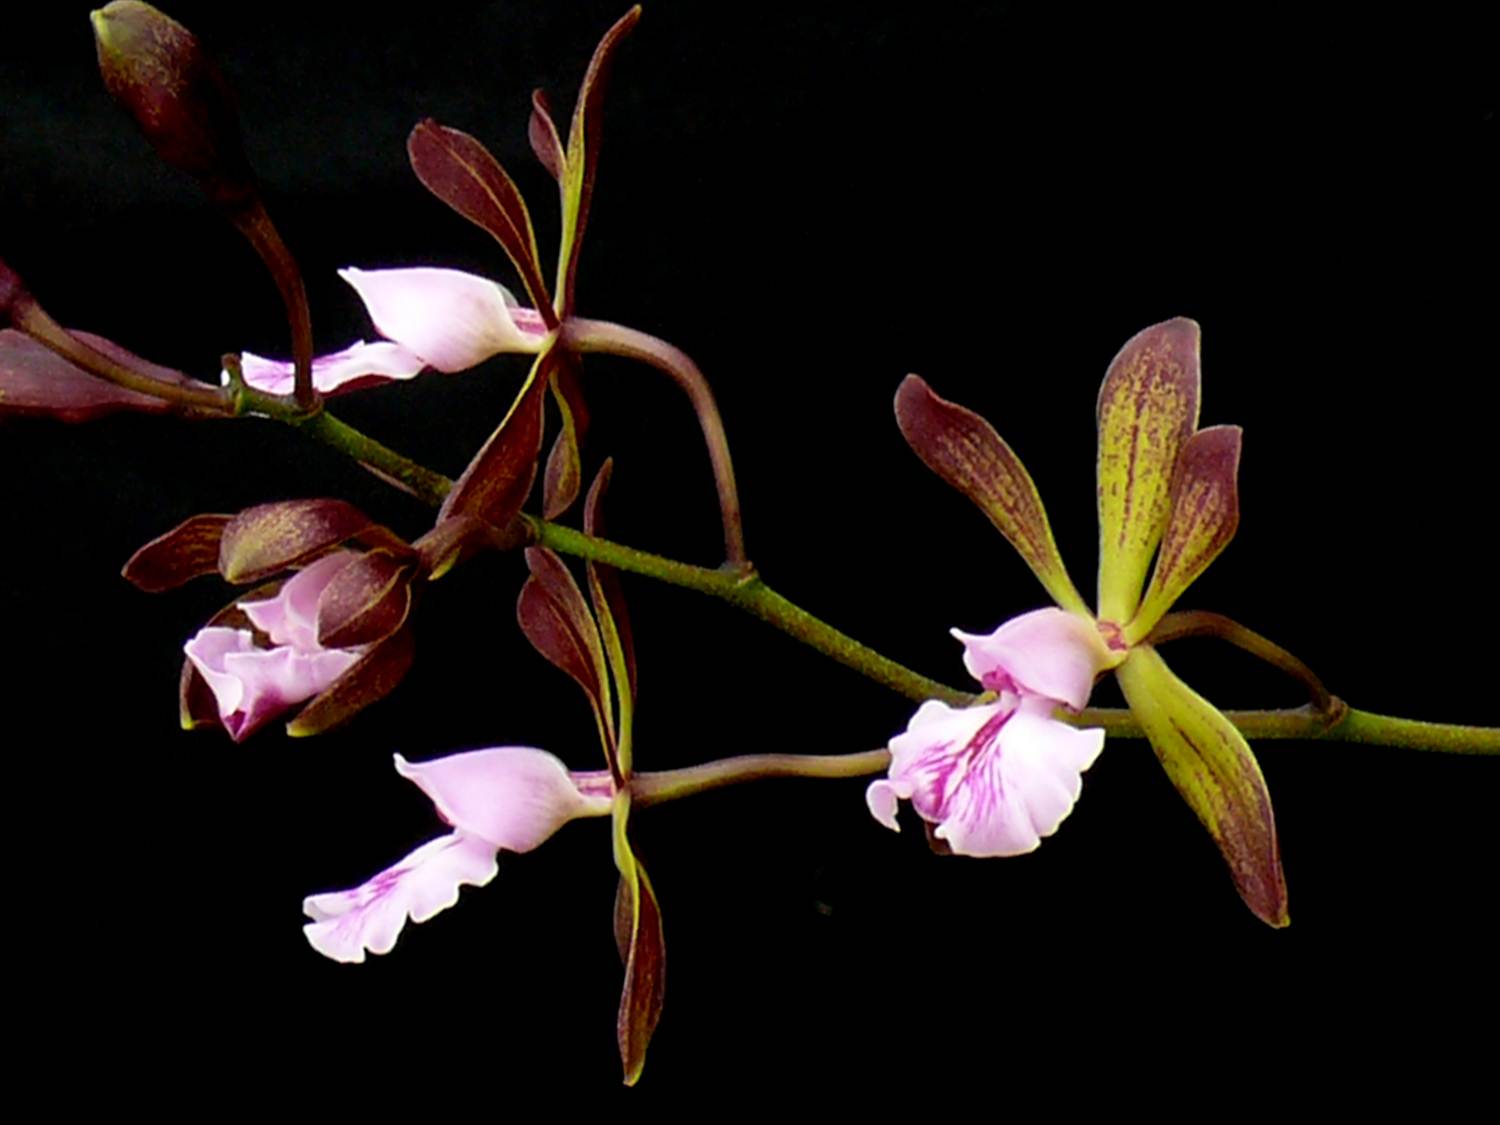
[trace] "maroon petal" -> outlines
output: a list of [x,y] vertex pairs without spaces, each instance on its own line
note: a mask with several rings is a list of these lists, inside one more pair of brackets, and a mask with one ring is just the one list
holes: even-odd
[[[176,403],[120,387],[84,371],[31,337],[11,328],[0,329],[0,416],[8,414],[49,416],[68,422],[85,422],[123,410],[156,414],[181,413],[184,409]],[[71,334],[119,363],[168,385],[204,388],[204,384],[180,372],[153,364],[102,337],[76,330]]]
[[647,1047],[661,1016],[664,1000],[665,968],[664,934],[659,904],[649,878],[636,855],[628,833],[628,796],[624,794],[616,802],[614,818],[614,856],[621,876],[615,906],[615,938],[626,968],[617,1025],[617,1037],[626,1085],[635,1085],[643,1072]]
[[573,308],[579,250],[587,223],[602,136],[600,125],[603,99],[614,52],[640,19],[641,6],[635,5],[607,31],[595,50],[580,88],[570,128],[562,187],[563,203],[559,306],[565,318]]
[[556,349],[549,348],[537,357],[527,381],[509,412],[451,489],[440,510],[439,521],[456,515],[467,515],[502,529],[512,521],[524,505],[535,479],[542,438],[542,408],[549,377],[555,361]]
[[289,736],[302,737],[322,733],[346,722],[359,712],[389,694],[409,671],[414,659],[414,644],[411,627],[404,627],[375,645],[354,665],[323,692],[312,700],[286,728]]
[[535,308],[550,328],[557,326],[551,300],[540,270],[536,240],[525,201],[503,167],[476,138],[428,119],[415,126],[408,140],[409,160],[419,180],[438,198],[495,238],[514,264]]
[[523,586],[517,605],[517,617],[524,634],[542,656],[577,683],[588,697],[611,770],[617,781],[621,778],[615,758],[615,735],[608,675],[599,631],[580,590],[565,564],[550,550],[530,547],[525,553],[532,575]]
[[387,546],[395,537],[352,505],[338,499],[308,499],[264,504],[242,511],[225,527],[220,545],[219,569],[225,580],[238,584],[255,581],[297,565],[345,541],[363,537]]
[[534,153],[549,173],[561,184],[565,177],[566,156],[562,141],[552,117],[549,103],[543,90],[537,89],[532,94],[532,111],[528,126],[528,138]]
[[384,550],[367,552],[337,572],[321,594],[317,609],[318,643],[326,648],[353,648],[383,640],[405,624],[413,601],[412,580],[414,565],[411,560],[399,559]]
[[138,588],[150,594],[175,588],[196,577],[217,572],[221,536],[233,517],[226,515],[203,514],[191,517],[167,533],[147,543],[135,552],[122,569],[122,576]]
[[1170,490],[1170,519],[1159,548],[1152,578],[1137,616],[1125,629],[1125,641],[1133,644],[1145,638],[1186,589],[1232,540],[1239,522],[1237,475],[1243,434],[1238,426],[1215,426],[1196,432],[1181,449]]
[[1059,606],[1076,613],[1087,613],[1086,606],[1069,577],[1060,556],[1039,494],[1025,466],[987,421],[974,412],[937,396],[922,378],[909,374],[898,389],[895,406],[898,425],[913,450],[937,475],[975,503],[1020,554]]
[[577,372],[579,359],[573,353],[561,353],[551,381],[552,394],[559,411],[561,424],[548,457],[543,482],[543,516],[549,520],[555,520],[570,508],[582,487],[581,445],[589,420]]

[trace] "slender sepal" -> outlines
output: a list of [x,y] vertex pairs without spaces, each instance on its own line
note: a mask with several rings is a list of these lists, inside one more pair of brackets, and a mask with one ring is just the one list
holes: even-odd
[[622,779],[616,758],[616,735],[606,661],[600,634],[583,595],[570,571],[557,555],[543,548],[529,548],[525,553],[532,576],[524,583],[517,605],[517,618],[525,636],[543,657],[578,683],[588,698],[611,771],[617,781]]
[[1237,477],[1243,433],[1238,426],[1215,426],[1196,432],[1181,449],[1170,493],[1170,518],[1158,551],[1151,583],[1135,619],[1125,628],[1124,639],[1132,645],[1145,638],[1186,589],[1233,539],[1239,520]]
[[578,256],[588,216],[601,142],[600,120],[605,89],[615,50],[639,20],[642,8],[637,4],[609,29],[595,49],[581,86],[570,127],[562,184],[562,229],[559,265],[558,296],[560,315],[566,319],[574,305]]
[[1199,326],[1192,320],[1179,318],[1144,329],[1125,344],[1108,368],[1098,399],[1098,504],[1100,528],[1099,617],[1120,625],[1134,617],[1150,562],[1168,521],[1170,487],[1179,452],[1196,428],[1200,393]]
[[547,384],[555,359],[555,349],[550,346],[538,355],[519,394],[503,420],[451,489],[440,510],[439,521],[457,515],[469,515],[503,530],[520,511],[530,493],[536,474],[542,439],[542,413]]
[[534,231],[525,202],[509,175],[477,138],[427,119],[415,126],[408,139],[408,155],[416,176],[435,196],[495,238],[515,266],[531,301],[551,329],[557,325],[541,270]]
[[[52,417],[67,422],[86,422],[120,411],[157,414],[192,413],[190,409],[168,399],[127,389],[87,372],[28,335],[11,328],[0,329],[0,416],[15,414]],[[124,367],[162,383],[166,390],[177,387],[206,391],[207,385],[175,370],[153,364],[101,336],[74,330],[71,335]]]
[[411,667],[414,657],[414,642],[410,626],[402,628],[371,647],[353,666],[310,702],[286,728],[288,736],[303,737],[322,733],[348,721],[365,708],[385,697],[399,684]]
[[1059,553],[1039,493],[1025,466],[990,424],[976,413],[936,395],[921,377],[909,374],[899,387],[895,402],[897,422],[908,443],[927,466],[977,505],[1020,554],[1059,606],[1078,614],[1088,611],[1067,573]]
[[528,128],[528,138],[534,153],[543,166],[562,187],[565,178],[566,156],[564,146],[553,119],[550,105],[544,91],[538,88],[532,94],[532,108]]
[[1116,673],[1132,713],[1140,723],[1173,784],[1217,843],[1243,900],[1258,917],[1275,928],[1288,925],[1287,898],[1269,792],[1257,763],[1243,736],[1224,715],[1175,676],[1153,647],[1137,646]]
[[577,374],[578,356],[569,352],[561,352],[551,380],[551,392],[560,416],[560,426],[547,460],[543,483],[543,516],[549,520],[555,520],[569,509],[580,493],[582,480],[581,445],[588,422],[588,415]]
[[202,514],[191,517],[165,534],[145,544],[134,553],[122,569],[122,576],[144,592],[155,593],[173,589],[196,577],[218,572],[220,538],[233,517],[226,515]]
[[[633,769],[633,715],[636,687],[636,665],[631,624],[617,573],[614,568],[591,561],[586,564],[590,597],[599,626],[618,702],[618,737],[617,758],[621,776],[628,779]],[[612,472],[612,460],[606,460],[596,476],[585,501],[584,528],[586,534],[597,537],[604,536],[601,508]]]
[[615,906],[615,938],[626,968],[617,1026],[617,1037],[626,1085],[634,1085],[641,1076],[650,1039],[660,1019],[664,998],[665,970],[664,936],[658,900],[650,881],[633,848],[628,834],[629,792],[617,793],[613,817],[615,861],[621,875]]

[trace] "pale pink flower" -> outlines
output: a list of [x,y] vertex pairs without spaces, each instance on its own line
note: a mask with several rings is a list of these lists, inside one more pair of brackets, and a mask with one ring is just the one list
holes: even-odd
[[971,673],[999,697],[992,703],[959,709],[935,700],[922,704],[903,733],[890,741],[892,759],[887,777],[870,784],[866,802],[878,822],[898,831],[897,802],[905,798],[954,853],[973,856],[1008,856],[1032,851],[1066,819],[1080,793],[1081,775],[1103,750],[1103,730],[1080,730],[1053,717],[1059,705],[1078,710],[1086,703],[1095,675],[1110,663],[1110,654],[1092,623],[1062,609],[1048,608],[1010,620],[986,637],[955,633],[966,645],[965,662]]
[[[496,282],[460,271],[426,267],[366,271],[351,267],[340,271],[340,276],[354,288],[364,302],[374,326],[386,340],[373,343],[359,341],[347,349],[313,360],[313,384],[321,393],[354,389],[371,383],[410,378],[429,367],[448,373],[466,370],[500,353],[536,353],[548,334],[539,313],[517,305],[513,296]],[[277,395],[291,392],[293,364],[245,353],[241,361],[245,382],[253,388]]]
[[396,770],[421,788],[454,832],[426,843],[361,886],[349,890],[308,896],[303,911],[312,921],[303,928],[312,947],[332,959],[350,963],[362,963],[367,953],[389,953],[407,920],[419,923],[456,904],[461,885],[485,886],[496,874],[499,851],[526,852],[540,845],[567,821],[578,817],[610,815],[614,787],[607,771],[571,773],[559,759],[545,751],[523,747],[501,747],[461,753],[417,764],[395,756]]
[[213,626],[202,629],[184,645],[185,652],[214,695],[224,728],[239,742],[289,708],[321,693],[358,660],[364,649],[325,648],[317,641],[317,609],[320,596],[336,574],[357,557],[354,552],[338,551],[317,560],[286,581],[273,599],[239,603],[239,608],[272,643],[272,648],[259,648],[252,630]]

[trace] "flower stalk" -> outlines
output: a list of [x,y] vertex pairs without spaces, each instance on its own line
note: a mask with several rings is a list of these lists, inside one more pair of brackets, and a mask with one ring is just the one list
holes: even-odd
[[564,345],[577,351],[617,355],[647,363],[671,377],[688,397],[698,418],[708,450],[719,500],[725,545],[726,565],[731,569],[748,572],[749,564],[744,545],[740,505],[726,433],[715,399],[703,374],[687,354],[674,346],[645,333],[616,324],[573,317],[565,323],[562,330]]

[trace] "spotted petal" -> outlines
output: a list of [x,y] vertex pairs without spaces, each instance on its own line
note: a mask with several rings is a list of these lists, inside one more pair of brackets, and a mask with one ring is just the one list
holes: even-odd
[[312,921],[303,928],[310,944],[327,958],[346,963],[363,963],[366,953],[385,954],[392,949],[407,920],[419,923],[456,904],[462,885],[484,886],[497,874],[497,849],[487,841],[457,832],[425,843],[395,865],[354,889],[309,896],[303,903],[304,912]]
[[1174,786],[1218,844],[1245,904],[1262,920],[1275,927],[1288,925],[1287,898],[1270,798],[1262,773],[1245,739],[1221,712],[1178,679],[1152,647],[1139,645],[1116,673],[1132,712],[1140,722]]
[[1098,501],[1100,528],[1099,617],[1121,625],[1134,617],[1151,558],[1163,534],[1169,514],[1169,490],[1179,451],[1197,426],[1199,395],[1199,325],[1180,317],[1145,329],[1129,340],[1109,366],[1098,399]]

